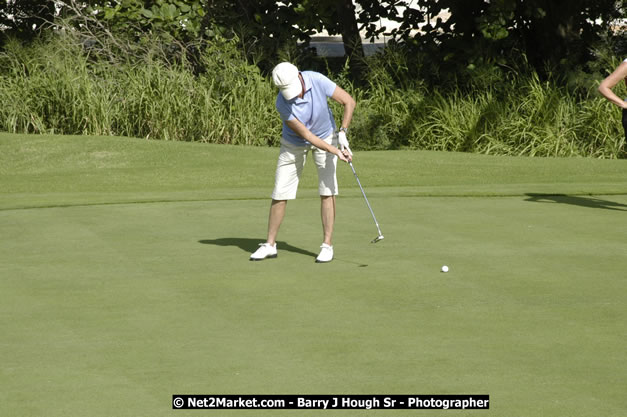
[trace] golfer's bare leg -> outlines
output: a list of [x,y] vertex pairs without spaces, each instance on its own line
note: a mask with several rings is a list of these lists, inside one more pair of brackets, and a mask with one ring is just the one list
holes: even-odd
[[332,244],[332,238],[334,226],[335,216],[335,196],[321,196],[321,213],[323,232],[323,243],[327,244],[331,246]]
[[278,234],[279,229],[284,217],[286,209],[287,201],[285,200],[272,200],[269,217],[268,224],[268,228],[267,243],[274,245],[276,242],[276,238]]

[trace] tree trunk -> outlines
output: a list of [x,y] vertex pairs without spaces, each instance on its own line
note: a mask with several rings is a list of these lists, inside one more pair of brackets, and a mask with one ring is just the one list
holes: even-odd
[[337,8],[341,35],[344,46],[346,56],[349,60],[349,66],[352,74],[357,80],[361,80],[365,74],[366,65],[365,64],[365,57],[361,37],[358,28],[357,20],[355,14],[355,8],[352,0],[337,0]]

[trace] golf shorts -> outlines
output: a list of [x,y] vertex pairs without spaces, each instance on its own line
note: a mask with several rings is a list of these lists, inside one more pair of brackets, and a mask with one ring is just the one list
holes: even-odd
[[[274,189],[271,198],[275,200],[290,200],[295,199],[301,174],[304,168],[308,152],[311,151],[318,174],[319,186],[318,190],[320,196],[333,196],[338,194],[338,187],[336,175],[337,156],[317,148],[311,145],[303,146],[294,145],[282,140],[276,171]],[[334,134],[322,140],[337,147],[337,136]]]

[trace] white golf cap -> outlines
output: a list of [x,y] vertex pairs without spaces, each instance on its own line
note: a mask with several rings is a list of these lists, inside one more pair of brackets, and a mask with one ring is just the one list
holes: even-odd
[[286,100],[291,100],[297,96],[302,92],[302,86],[299,77],[299,71],[296,66],[288,62],[282,62],[275,67],[272,72],[273,81],[280,90]]

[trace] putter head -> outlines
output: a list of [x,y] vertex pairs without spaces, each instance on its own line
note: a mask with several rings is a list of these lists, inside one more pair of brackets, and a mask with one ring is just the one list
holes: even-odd
[[373,239],[371,243],[376,243],[384,239],[384,236],[382,235],[377,236],[375,239]]

